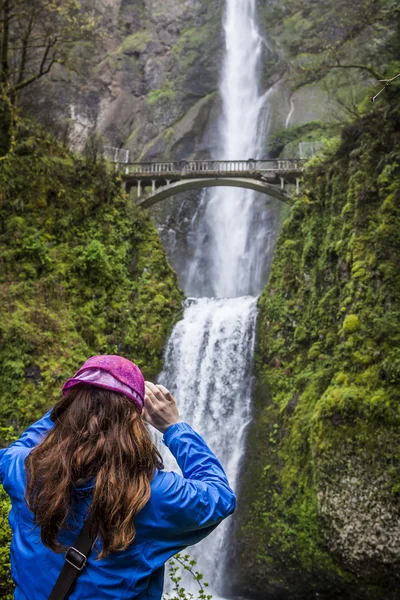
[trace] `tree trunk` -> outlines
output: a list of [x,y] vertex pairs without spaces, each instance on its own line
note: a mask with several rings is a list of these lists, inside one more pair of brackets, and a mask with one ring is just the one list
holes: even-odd
[[1,69],[0,76],[0,83],[3,89],[8,83],[9,70],[8,57],[9,35],[9,22],[10,4],[10,0],[3,0],[2,21],[2,35],[1,39],[0,60]]
[[11,107],[10,102],[12,101],[8,98],[9,74],[8,52],[9,46],[9,26],[10,0],[3,0],[2,4],[1,25],[2,34],[1,38],[0,57],[0,156],[6,154],[10,147],[11,139],[12,117]]

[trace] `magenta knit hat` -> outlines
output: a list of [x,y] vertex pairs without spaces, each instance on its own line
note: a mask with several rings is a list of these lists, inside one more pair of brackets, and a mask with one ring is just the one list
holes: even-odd
[[137,365],[127,359],[117,355],[100,355],[89,358],[75,374],[73,377],[67,380],[62,389],[63,396],[65,396],[72,387],[80,383],[84,383],[122,393],[136,404],[140,411],[143,409],[145,389],[144,378],[142,373]]

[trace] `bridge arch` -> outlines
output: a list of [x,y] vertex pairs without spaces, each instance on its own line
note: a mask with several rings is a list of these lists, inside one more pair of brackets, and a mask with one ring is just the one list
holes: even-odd
[[142,198],[138,198],[138,205],[144,208],[150,207],[172,196],[185,191],[211,187],[231,187],[251,189],[255,191],[275,198],[286,203],[290,203],[290,195],[276,185],[270,184],[260,180],[244,178],[214,177],[209,178],[187,179],[171,183],[159,188],[149,195]]
[[[304,171],[304,161],[297,159],[264,159],[260,160],[251,159],[234,161],[218,160],[196,160],[172,162],[151,162],[115,163],[120,170],[126,191],[135,185],[137,188],[138,204],[143,207],[149,207],[167,198],[184,191],[218,186],[244,188],[250,189],[273,197],[285,203],[291,203],[291,195],[287,188],[294,185],[297,193],[300,189],[300,181]],[[151,192],[146,192],[150,186]]]

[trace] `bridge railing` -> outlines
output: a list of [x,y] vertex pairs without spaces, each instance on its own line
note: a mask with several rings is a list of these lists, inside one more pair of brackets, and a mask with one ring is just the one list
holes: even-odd
[[279,159],[253,160],[248,160],[229,161],[219,160],[205,160],[169,162],[136,162],[124,164],[126,174],[146,176],[157,176],[161,175],[174,174],[182,176],[193,174],[228,174],[247,173],[267,171],[297,171],[302,170],[305,161],[300,159]]

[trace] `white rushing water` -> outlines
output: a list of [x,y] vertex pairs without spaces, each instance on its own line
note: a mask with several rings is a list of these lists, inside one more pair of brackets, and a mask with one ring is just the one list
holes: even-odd
[[[165,369],[159,378],[177,400],[182,420],[191,424],[204,438],[223,464],[231,486],[235,489],[239,463],[242,453],[242,441],[245,428],[250,419],[250,407],[252,386],[251,363],[253,352],[257,297],[246,296],[237,298],[225,299],[204,298],[187,300],[184,317],[176,326],[167,345],[165,357]],[[223,567],[223,542],[229,522],[229,518],[200,544],[188,552],[199,561],[198,567],[209,582],[215,583]],[[171,454],[164,454],[165,468],[177,470],[177,466]],[[196,590],[196,586],[189,576],[185,580],[185,588]]]
[[[246,426],[250,419],[252,375],[257,296],[264,286],[276,236],[276,229],[268,202],[249,190],[226,188],[216,188],[203,194],[200,208],[192,223],[196,246],[194,259],[181,277],[186,295],[192,297],[187,300],[183,319],[176,325],[166,348],[164,367],[158,381],[170,389],[177,400],[182,419],[187,421],[202,435],[223,464],[233,489],[237,489],[239,464],[243,452]],[[257,30],[255,0],[226,0],[224,27],[226,45],[221,77],[220,92],[222,104],[220,123],[220,147],[214,151],[214,158],[233,159],[257,158],[263,155],[263,145],[268,129],[268,92],[260,93],[259,84],[264,43]],[[210,584],[213,595],[224,590],[224,558],[230,519],[228,519],[207,538],[189,552],[198,562],[197,568]],[[191,577],[184,575],[182,583],[186,589],[195,592],[197,588]],[[168,451],[163,450],[166,468],[176,468]],[[166,591],[172,589],[167,580]]]

